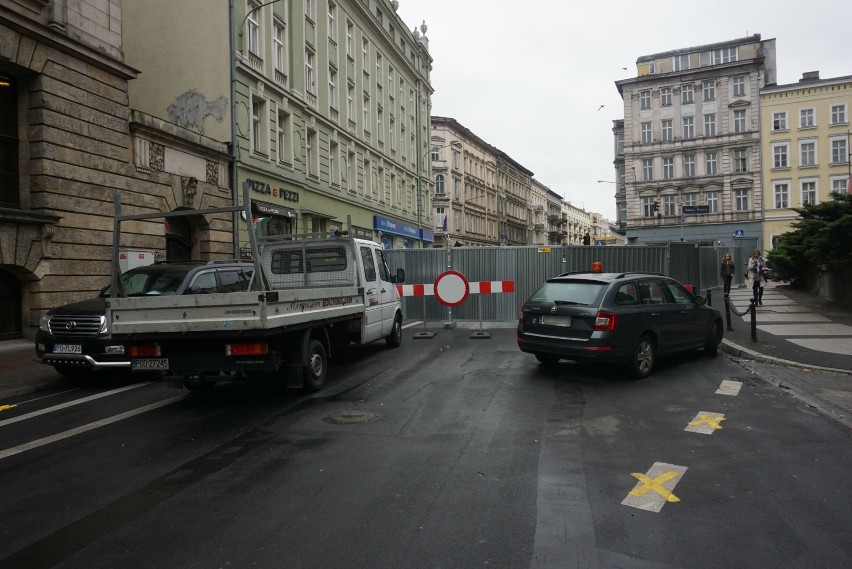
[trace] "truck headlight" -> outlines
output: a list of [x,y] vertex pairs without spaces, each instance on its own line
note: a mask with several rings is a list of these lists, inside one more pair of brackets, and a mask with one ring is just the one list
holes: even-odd
[[109,329],[108,322],[106,318],[106,316],[101,316],[100,319],[101,323],[99,331],[99,335],[101,335],[109,333]]

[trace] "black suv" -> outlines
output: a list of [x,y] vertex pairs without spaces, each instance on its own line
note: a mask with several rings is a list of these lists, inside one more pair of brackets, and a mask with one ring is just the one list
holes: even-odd
[[[73,303],[49,310],[40,320],[39,329],[36,335],[36,353],[42,363],[53,365],[60,374],[69,377],[84,376],[98,368],[130,368],[130,360],[123,345],[112,343],[107,320],[105,300],[110,296],[109,287],[105,287],[95,299]],[[253,270],[253,263],[241,261],[187,261],[183,262],[164,262],[132,269],[120,275],[126,296],[198,294],[247,290]]]
[[704,297],[696,296],[680,283],[663,275],[648,273],[607,273],[586,272],[565,274],[550,279],[526,301],[522,308],[517,329],[517,342],[520,350],[533,354],[542,364],[554,364],[561,359],[626,364],[630,372],[637,377],[646,377],[651,373],[657,356],[702,348],[710,356],[716,356],[723,334],[722,318],[719,311],[707,305]]

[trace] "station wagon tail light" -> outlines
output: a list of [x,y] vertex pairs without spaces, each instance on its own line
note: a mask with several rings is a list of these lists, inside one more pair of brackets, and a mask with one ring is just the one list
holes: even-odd
[[617,326],[617,314],[608,311],[599,310],[596,315],[594,330],[596,331],[611,332],[615,330]]
[[130,345],[128,349],[128,355],[131,357],[158,357],[162,355],[160,345],[156,344],[147,344],[145,345]]
[[226,350],[226,355],[233,356],[239,356],[262,355],[268,354],[269,350],[267,343],[241,343],[239,344],[227,344],[225,348]]

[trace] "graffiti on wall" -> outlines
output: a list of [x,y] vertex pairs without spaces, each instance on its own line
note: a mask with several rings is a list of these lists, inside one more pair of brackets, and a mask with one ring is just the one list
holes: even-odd
[[204,120],[206,116],[212,116],[219,121],[223,119],[227,101],[225,97],[220,97],[214,101],[208,102],[203,94],[192,88],[178,97],[175,102],[167,107],[167,112],[170,120],[180,126],[204,135]]

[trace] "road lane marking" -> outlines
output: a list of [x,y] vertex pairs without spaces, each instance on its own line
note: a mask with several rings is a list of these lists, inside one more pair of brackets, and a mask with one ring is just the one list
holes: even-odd
[[66,408],[85,403],[94,400],[152,384],[157,382],[144,382],[104,392],[98,394],[68,402],[36,411],[16,417],[0,421],[0,427],[39,416]]
[[735,381],[729,380],[723,380],[720,386],[715,393],[718,394],[732,396],[737,396],[739,393],[742,386],[742,382]]
[[0,405],[0,411],[5,411],[3,410],[11,409],[17,407],[17,405],[13,404],[11,405]]
[[662,463],[655,463],[647,473],[631,473],[631,475],[639,481],[621,503],[624,505],[652,512],[659,512],[665,503],[672,502],[679,502],[680,498],[674,495],[673,491],[687,469],[686,467]]
[[687,426],[684,430],[687,431],[702,434],[711,434],[716,430],[722,429],[720,422],[726,419],[723,414],[714,412],[700,411],[693,420],[689,422]]
[[417,325],[422,324],[422,321],[413,321],[415,322],[411,322],[402,326],[403,329],[407,329]]
[[142,414],[171,404],[187,398],[192,394],[186,393],[172,398],[155,403],[129,411],[91,423],[60,433],[39,439],[14,447],[0,451],[0,460],[7,458],[11,456],[68,438]]

